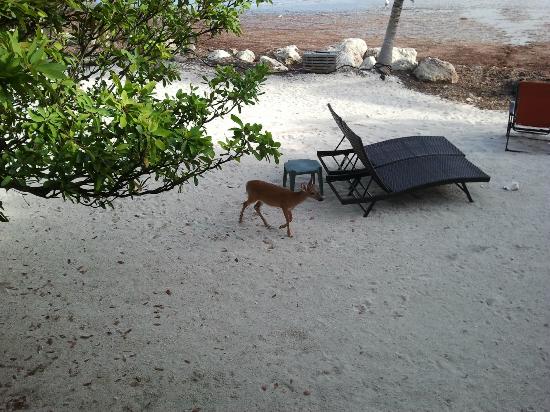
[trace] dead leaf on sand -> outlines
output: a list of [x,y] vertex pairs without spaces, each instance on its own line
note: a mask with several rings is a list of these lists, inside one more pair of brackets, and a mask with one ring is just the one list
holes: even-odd
[[6,402],[6,410],[13,411],[27,409],[31,406],[27,403],[26,397],[25,395],[21,395],[10,399]]
[[26,375],[24,376],[32,376],[36,374],[38,372],[44,372],[45,368],[46,367],[42,364],[39,364],[39,365],[32,369],[33,370],[28,371]]

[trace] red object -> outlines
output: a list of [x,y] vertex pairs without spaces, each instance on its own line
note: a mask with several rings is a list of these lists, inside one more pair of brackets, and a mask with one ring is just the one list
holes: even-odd
[[534,81],[521,81],[518,86],[516,101],[515,120],[515,124],[529,127],[542,128],[550,128],[550,82]]
[[515,101],[510,102],[509,118],[506,136],[507,136],[505,151],[519,151],[508,149],[511,130],[519,132],[543,135],[550,133],[550,82],[540,81],[520,81],[517,88],[516,99]]

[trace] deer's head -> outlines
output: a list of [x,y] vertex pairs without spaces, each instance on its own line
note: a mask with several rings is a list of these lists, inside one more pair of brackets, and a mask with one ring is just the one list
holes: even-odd
[[308,184],[302,184],[301,187],[302,192],[306,193],[308,197],[315,199],[319,201],[323,201],[324,200],[323,196],[321,196],[316,185],[310,180]]

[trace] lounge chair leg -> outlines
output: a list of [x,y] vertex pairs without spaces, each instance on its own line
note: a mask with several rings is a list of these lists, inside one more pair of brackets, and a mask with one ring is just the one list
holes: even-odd
[[514,127],[514,117],[511,115],[510,114],[509,121],[507,131],[507,135],[506,133],[507,139],[505,149],[505,151],[508,151],[518,153],[523,153],[526,152],[522,150],[518,150],[510,149],[508,148],[509,140],[511,132],[511,131]]
[[473,203],[474,202],[469,192],[465,183],[458,184],[457,182],[457,186],[466,194],[469,201],[469,202]]
[[373,207],[376,202],[374,201],[372,202],[371,202],[365,211],[364,216],[365,217],[367,217],[372,209]]
[[349,190],[347,195],[350,196],[351,196],[361,179],[357,178],[350,184]]
[[512,125],[512,123],[510,119],[508,125],[507,130],[507,134],[506,132],[507,139],[505,149],[505,151],[509,151],[508,147],[510,134]]

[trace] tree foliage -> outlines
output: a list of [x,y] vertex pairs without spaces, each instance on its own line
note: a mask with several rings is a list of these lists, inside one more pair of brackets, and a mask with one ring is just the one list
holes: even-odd
[[250,7],[271,0],[96,0],[3,0],[0,4],[0,187],[29,193],[46,198],[62,197],[85,205],[105,207],[115,199],[164,192],[191,180],[197,185],[198,178],[206,172],[250,154],[257,158],[279,161],[278,145],[261,125],[245,123],[231,114],[235,124],[216,153],[213,140],[205,126],[214,119],[256,102],[267,71],[262,65],[241,74],[230,67],[218,67],[213,77],[206,79],[210,91],[200,94],[196,87],[160,97],[155,91],[157,84],[167,85],[180,79],[179,68],[170,61],[174,54],[184,51],[202,36],[218,34],[225,31],[240,33],[239,15]]

